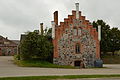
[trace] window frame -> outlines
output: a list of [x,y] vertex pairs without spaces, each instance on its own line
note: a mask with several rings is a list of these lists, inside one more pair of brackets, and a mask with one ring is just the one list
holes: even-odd
[[80,44],[78,43],[76,43],[75,48],[75,52],[76,54],[80,54],[81,52]]

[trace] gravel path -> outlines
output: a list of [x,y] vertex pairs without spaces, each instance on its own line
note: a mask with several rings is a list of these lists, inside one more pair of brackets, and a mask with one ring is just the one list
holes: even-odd
[[[31,67],[33,68],[27,67],[19,67],[15,65],[14,65],[13,61],[13,57],[9,56],[0,56],[0,77],[8,77],[23,76],[41,76],[56,75],[90,75],[95,74],[93,75],[98,74],[108,74],[106,75],[111,74],[120,74],[120,65],[116,65],[118,64],[113,65],[107,64],[109,65],[105,65],[103,66],[108,68],[98,69],[65,69],[49,68],[37,68]],[[100,80],[98,79],[92,79],[95,80]],[[115,79],[113,80],[117,80],[119,79]],[[109,79],[104,79],[107,80]],[[79,78],[78,80],[80,80]]]

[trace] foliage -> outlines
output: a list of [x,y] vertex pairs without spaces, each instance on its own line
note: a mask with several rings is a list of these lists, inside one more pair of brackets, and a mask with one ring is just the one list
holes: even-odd
[[47,34],[47,35],[51,35],[52,33],[52,28],[49,28]]
[[113,52],[113,54],[114,56],[114,53],[116,50],[120,50],[120,30],[117,28],[112,28],[110,31],[110,43],[112,43],[108,45],[110,45],[110,51]]
[[37,45],[37,50],[35,55],[38,57],[38,55],[40,59],[45,60],[46,60],[52,57],[53,50],[53,46],[51,42],[47,40],[49,39],[47,38],[49,37],[45,36],[40,35],[38,38]]
[[20,47],[20,53],[22,60],[26,60],[31,59],[34,54],[35,53],[36,53],[37,48],[36,44],[37,46],[38,34],[34,32],[30,32],[26,35],[25,39],[21,42]]
[[99,25],[100,25],[102,30],[101,31],[101,40],[100,45],[101,47],[101,51],[104,53],[112,51],[113,53],[117,50],[120,50],[120,30],[118,28],[114,28],[110,29],[110,26],[107,24],[102,20],[98,20],[93,22],[93,28],[94,26],[97,30]]
[[98,20],[95,22],[94,20],[93,24],[93,28],[94,26],[98,31],[98,27],[100,24],[101,28],[101,41],[100,45],[101,47],[101,51],[105,53],[109,51],[109,44],[110,40],[109,42],[110,39],[109,38],[110,26],[106,24],[103,20]]
[[38,35],[38,34],[35,30],[34,32],[30,32],[26,35],[25,39],[21,41],[20,46],[20,55],[22,60],[26,60],[37,59],[44,60],[48,60],[49,57],[52,57],[53,47],[52,43],[49,41],[47,36],[42,35]]

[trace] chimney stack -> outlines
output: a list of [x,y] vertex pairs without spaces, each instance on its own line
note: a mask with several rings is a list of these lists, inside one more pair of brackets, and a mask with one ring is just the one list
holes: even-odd
[[98,29],[98,40],[101,41],[101,26],[99,24]]
[[55,22],[53,21],[51,21],[52,27],[52,39],[55,39]]
[[40,23],[41,33],[42,36],[43,34],[43,23]]
[[76,7],[76,19],[79,19],[79,3],[75,3]]
[[5,38],[8,39],[8,37]]
[[54,19],[55,25],[58,25],[58,11],[55,11],[54,14]]

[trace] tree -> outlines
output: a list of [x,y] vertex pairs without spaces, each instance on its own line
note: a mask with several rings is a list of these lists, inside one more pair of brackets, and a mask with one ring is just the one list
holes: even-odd
[[38,38],[37,45],[37,49],[36,56],[38,57],[42,60],[49,60],[47,59],[52,57],[53,47],[52,43],[48,40],[47,36],[42,36],[41,34]]
[[103,20],[98,20],[93,22],[93,28],[94,26],[97,30],[98,29],[98,25],[100,25],[102,29],[102,33],[101,36],[102,38],[100,44],[102,53],[103,52],[104,53],[108,52],[112,52],[113,56],[115,54],[113,53],[117,50],[120,50],[120,30],[118,28],[114,28],[114,26],[111,30],[110,27],[110,26],[106,24]]
[[51,37],[52,33],[52,28],[49,28],[47,34],[48,35],[50,35]]
[[37,45],[38,35],[36,32],[30,32],[25,35],[26,36],[24,40],[20,43],[20,55],[23,60],[27,60],[31,59],[34,54],[36,51],[37,46],[35,45]]
[[102,36],[100,44],[101,48],[101,51],[104,53],[108,52],[110,49],[110,45],[109,47],[110,41],[110,36],[109,38],[110,33],[109,35],[110,31],[110,26],[106,24],[103,20],[98,20],[93,22],[93,27],[97,29],[98,31],[98,27],[100,24],[101,28],[101,38]]
[[26,35],[25,39],[21,42],[20,47],[20,51],[21,53],[20,54],[22,59],[25,60],[33,59],[37,58],[38,59],[39,58],[41,60],[50,60],[48,58],[52,57],[53,47],[52,43],[49,41],[47,36],[45,35],[46,36],[42,35],[39,35],[37,32],[33,31],[35,32],[30,32]]
[[117,28],[112,28],[110,31],[110,41],[111,45],[110,43],[110,49],[112,53],[113,56],[115,54],[113,53],[117,50],[120,50],[120,30]]

